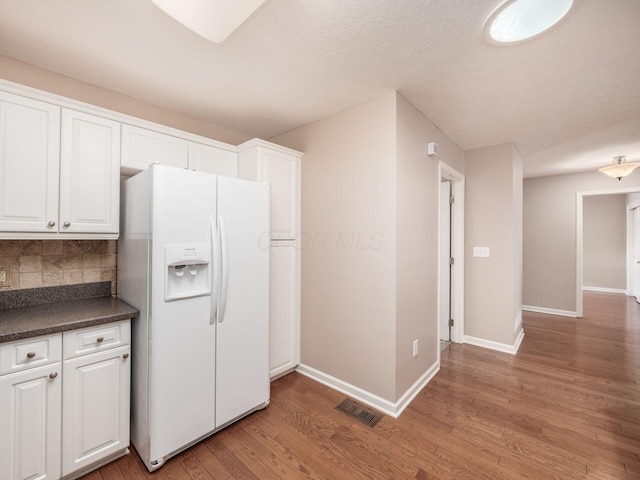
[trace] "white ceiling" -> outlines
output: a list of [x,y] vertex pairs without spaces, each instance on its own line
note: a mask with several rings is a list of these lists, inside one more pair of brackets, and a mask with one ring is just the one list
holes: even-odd
[[617,155],[626,155],[629,160],[640,160],[640,0],[575,0],[574,10],[558,27],[537,39],[514,47],[495,47],[482,42],[482,21],[501,0],[269,0],[222,44],[209,43],[167,16],[149,0],[0,0],[0,53],[39,66],[253,136],[268,138],[372,99],[396,89],[465,150],[513,141],[525,159],[525,176],[535,176],[593,169],[608,163]]

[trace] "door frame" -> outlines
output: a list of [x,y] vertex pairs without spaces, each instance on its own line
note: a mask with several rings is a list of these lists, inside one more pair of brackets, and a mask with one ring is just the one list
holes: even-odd
[[[576,317],[583,318],[583,223],[583,196],[620,194],[625,195],[631,193],[636,193],[640,192],[640,187],[629,187],[624,188],[590,191],[582,191],[576,192]],[[629,262],[628,257],[629,253],[629,245],[627,245],[627,294],[629,294]],[[627,244],[629,240],[629,209],[627,205]]]
[[635,228],[634,209],[640,207],[640,200],[636,200],[626,205],[626,226],[627,230],[626,241],[627,241],[626,248],[626,296],[634,296],[634,292],[635,288],[634,283],[634,273],[635,265],[634,254]]
[[452,256],[451,246],[452,233],[451,222],[452,206],[449,199],[452,194],[452,182],[445,178],[440,178],[439,201],[439,239],[440,243],[438,259],[439,265],[439,271],[438,310],[439,334],[440,342],[447,341],[451,341],[452,327],[449,327],[449,318],[452,318],[451,293],[453,291],[451,283],[453,277],[451,274],[452,265],[449,265]]
[[438,343],[438,358],[440,358],[440,292],[441,287],[440,282],[441,269],[440,260],[445,245],[441,245],[440,236],[442,224],[440,202],[443,178],[451,182],[452,194],[456,198],[451,210],[451,246],[453,257],[455,261],[452,269],[453,277],[451,284],[451,308],[454,325],[451,331],[451,341],[455,343],[464,343],[464,231],[465,179],[464,175],[442,161],[438,162],[438,260],[437,317],[438,333],[437,337]]

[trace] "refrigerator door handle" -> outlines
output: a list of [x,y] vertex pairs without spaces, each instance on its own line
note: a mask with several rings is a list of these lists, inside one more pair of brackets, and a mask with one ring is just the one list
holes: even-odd
[[212,287],[211,300],[210,325],[214,325],[216,321],[216,317],[218,312],[220,278],[220,245],[218,232],[215,215],[210,216],[211,244],[211,252],[212,258],[211,265]]
[[224,219],[221,215],[218,218],[218,227],[220,242],[220,269],[221,273],[220,300],[220,306],[218,314],[218,322],[222,323],[225,316],[227,301],[228,279],[229,265],[228,250],[226,230]]

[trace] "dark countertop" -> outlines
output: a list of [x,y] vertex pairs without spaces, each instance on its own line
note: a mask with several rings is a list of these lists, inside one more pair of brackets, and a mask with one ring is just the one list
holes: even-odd
[[103,297],[84,299],[22,307],[0,309],[0,342],[5,342],[54,333],[133,318],[137,314],[137,310],[114,297],[107,296]]

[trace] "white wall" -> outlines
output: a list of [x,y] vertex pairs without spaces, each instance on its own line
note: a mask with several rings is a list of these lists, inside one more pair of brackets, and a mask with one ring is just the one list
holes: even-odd
[[619,181],[596,171],[525,179],[524,184],[524,202],[523,303],[528,306],[571,312],[576,312],[576,192],[619,190],[634,188],[640,189],[640,169]]
[[522,326],[522,307],[523,289],[522,285],[523,279],[523,180],[523,160],[518,150],[514,147],[512,150],[513,160],[512,164],[513,168],[513,185],[512,202],[513,210],[512,214],[513,224],[513,240],[514,250],[513,259],[514,263],[513,274],[513,282],[514,288],[513,305],[514,333],[517,335]]
[[[514,332],[514,324],[520,313],[521,270],[522,160],[512,143],[468,151],[465,154],[466,190],[465,211],[465,335],[506,346],[514,346],[518,332]],[[473,257],[473,246],[490,248],[490,258]]]
[[616,195],[592,195],[583,197],[583,286],[609,289],[626,290],[626,194]]
[[[438,160],[426,156],[427,142],[439,143],[441,158],[463,171],[464,153],[405,99],[394,91],[380,98],[271,139],[275,142],[303,152],[302,222],[303,226],[302,258],[301,359],[303,364],[394,403],[437,362],[438,343],[437,334],[437,218]],[[348,248],[343,247],[337,239],[352,237],[356,241]],[[412,341],[419,339],[420,354],[412,357]]]
[[[438,264],[439,259],[438,248],[438,161],[442,160],[460,172],[464,172],[464,152],[449,139],[402,96],[397,96],[397,243],[396,296],[397,300],[396,323],[396,396],[402,395],[417,379],[436,363],[439,345],[437,312]],[[439,147],[439,156],[432,158],[426,156],[428,142],[436,142]],[[412,344],[415,339],[419,340],[420,352],[416,358],[412,357]]]
[[302,202],[301,363],[386,399],[395,401],[396,217],[395,203],[396,191],[396,94],[392,93],[371,102],[350,109],[271,139],[276,143],[304,152],[302,167]]

